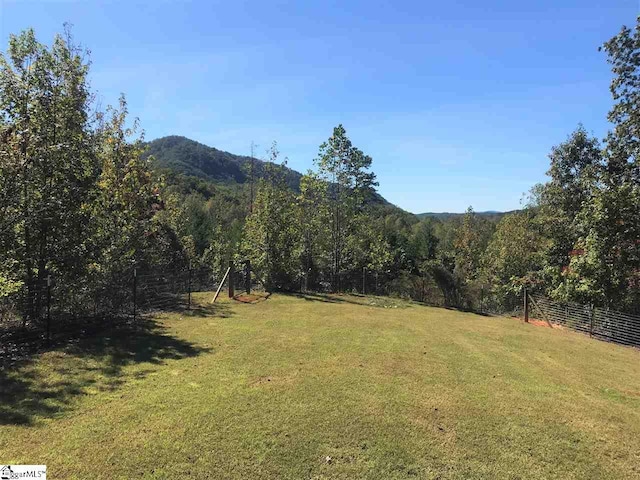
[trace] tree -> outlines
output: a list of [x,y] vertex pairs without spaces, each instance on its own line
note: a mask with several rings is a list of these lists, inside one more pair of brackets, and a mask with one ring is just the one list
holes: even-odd
[[608,119],[614,126],[613,130],[608,133],[606,140],[606,179],[610,186],[632,180],[640,183],[640,111],[638,107],[640,103],[640,17],[637,17],[634,29],[623,26],[620,32],[601,47],[607,54],[607,60],[610,65],[614,76],[610,85],[610,89],[614,102],[613,106],[608,115]]
[[[164,207],[161,195],[162,186],[154,176],[149,167],[150,159],[143,157],[142,137],[134,138],[139,124],[135,120],[131,128],[126,127],[128,109],[125,99],[121,96],[118,110],[110,107],[107,111],[107,116],[96,133],[97,143],[96,156],[99,166],[99,173],[90,204],[87,208],[91,211],[92,245],[88,255],[94,258],[93,267],[104,274],[111,275],[132,269],[134,265],[142,266],[158,262],[157,253],[153,250],[158,243],[157,238],[160,231],[154,221],[157,213]],[[150,257],[156,254],[153,262]]]
[[594,159],[587,165],[585,179],[579,183],[585,193],[581,196],[570,189],[564,189],[564,195],[568,198],[574,197],[576,203],[582,197],[581,207],[566,212],[565,220],[572,228],[577,236],[570,254],[570,260],[563,268],[562,282],[554,291],[555,295],[563,299],[594,303],[634,311],[640,311],[640,114],[638,110],[640,99],[640,17],[634,29],[623,27],[620,32],[601,47],[606,53],[614,75],[609,88],[615,102],[607,117],[614,127],[607,135],[602,163],[594,153],[586,156]]
[[598,178],[602,170],[603,162],[599,143],[596,139],[589,136],[583,127],[579,126],[564,142],[553,148],[549,156],[550,166],[547,174],[550,178],[549,182],[537,188],[535,203],[539,211],[537,219],[544,231],[544,235],[551,240],[547,257],[547,265],[559,272],[569,264],[570,256],[579,237],[585,233],[584,226],[578,223],[579,214],[587,204],[598,187]]
[[262,277],[265,288],[269,291],[292,288],[296,274],[299,270],[299,264],[296,257],[296,249],[300,246],[298,225],[291,220],[296,218],[294,195],[287,185],[283,169],[277,168],[276,162],[279,154],[275,141],[269,152],[270,162],[267,166],[266,177],[259,181],[252,214],[248,217],[245,225],[242,246],[242,251],[246,258],[250,259],[253,267]]
[[357,148],[352,145],[343,126],[339,125],[334,128],[333,135],[324,143],[320,147],[318,156],[315,161],[318,168],[320,178],[329,184],[328,192],[330,209],[329,216],[329,222],[331,233],[332,286],[334,290],[340,290],[340,278],[345,265],[345,251],[348,236],[355,234],[356,216],[363,212],[366,202],[376,184],[374,173],[368,171],[372,163],[372,159]]
[[300,252],[300,264],[305,283],[305,288],[318,288],[323,273],[330,264],[330,259],[327,254],[330,250],[330,232],[326,220],[329,216],[330,206],[327,201],[327,192],[329,185],[310,170],[300,181],[300,193],[297,198],[297,222],[299,226],[302,245]]
[[3,207],[2,243],[8,253],[17,261],[18,275],[28,288],[26,317],[37,316],[42,302],[40,293],[47,274],[73,275],[83,268],[85,228],[88,212],[80,207],[87,201],[96,173],[93,157],[89,110],[91,99],[87,82],[88,63],[85,52],[75,45],[67,29],[65,37],[57,35],[50,49],[37,41],[33,30],[29,29],[18,35],[11,35],[7,55],[0,55],[0,129],[2,133],[0,198],[7,202]]
[[525,286],[532,287],[544,266],[548,240],[540,233],[540,224],[534,220],[533,213],[529,210],[508,214],[500,220],[483,256],[483,267],[485,271],[485,276],[493,287],[498,303],[503,306],[514,305],[519,301],[521,288]]
[[438,245],[438,239],[435,234],[433,220],[429,218],[425,218],[412,226],[409,238],[409,249],[411,257],[415,259],[415,261],[419,263],[426,260],[433,260],[436,256]]
[[476,215],[472,207],[469,207],[463,217],[462,225],[457,229],[454,243],[455,255],[455,275],[464,282],[468,282],[477,278],[480,272],[482,254],[486,248],[492,233],[492,228],[487,222]]

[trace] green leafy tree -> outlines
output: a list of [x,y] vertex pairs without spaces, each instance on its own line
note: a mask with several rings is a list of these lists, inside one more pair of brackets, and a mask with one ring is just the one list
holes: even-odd
[[541,277],[541,273],[545,265],[545,259],[548,249],[548,241],[542,234],[540,230],[540,224],[536,222],[531,211],[526,210],[504,216],[497,225],[494,233],[483,256],[483,267],[485,271],[485,277],[493,288],[498,304],[505,306],[512,306],[520,301],[521,288],[525,285],[529,287],[535,286]]
[[297,207],[297,223],[300,228],[302,247],[299,251],[300,257],[301,273],[304,279],[305,288],[318,288],[322,275],[328,268],[330,264],[330,257],[327,253],[330,249],[330,232],[326,220],[329,216],[330,206],[327,201],[328,184],[312,172],[308,172],[300,180],[300,193],[296,199]]
[[[26,284],[28,291],[27,316],[37,315],[42,299],[39,293],[47,275],[53,273],[59,276],[74,275],[83,268],[85,228],[88,213],[80,207],[87,201],[96,172],[93,156],[89,111],[91,99],[87,82],[88,63],[85,52],[74,45],[70,34],[56,36],[50,49],[37,41],[34,32],[31,28],[18,35],[11,35],[6,55],[0,55],[0,131],[3,137],[0,147],[1,175],[0,196],[3,200],[1,233],[3,246],[16,262],[17,276]],[[0,265],[7,265],[5,258]]]
[[602,49],[607,53],[613,76],[610,87],[614,102],[608,117],[614,128],[607,135],[602,163],[599,168],[587,170],[586,180],[579,183],[586,193],[581,197],[569,188],[562,193],[576,203],[582,199],[581,207],[568,212],[576,217],[568,222],[577,236],[568,264],[563,268],[561,284],[553,291],[555,295],[563,299],[594,303],[632,311],[640,311],[640,179],[640,116],[638,109],[640,98],[640,18],[634,28],[623,27],[619,33],[603,45]]
[[242,251],[245,257],[251,260],[252,266],[262,280],[268,291],[293,288],[299,268],[298,255],[296,251],[300,245],[298,225],[292,220],[296,218],[295,196],[286,183],[283,169],[278,169],[276,163],[279,153],[275,142],[270,150],[270,162],[267,166],[267,176],[259,181],[252,214],[248,217],[244,229]]
[[480,273],[482,256],[490,239],[492,232],[492,228],[489,223],[476,215],[472,207],[469,207],[463,217],[461,226],[457,229],[454,243],[455,255],[455,268],[454,272],[463,282],[467,282],[476,279]]
[[537,219],[544,231],[544,235],[551,240],[547,257],[547,265],[558,273],[569,264],[570,256],[579,237],[585,233],[584,226],[578,222],[579,214],[591,198],[598,185],[597,180],[602,168],[602,153],[597,139],[590,137],[581,125],[564,142],[553,148],[549,156],[550,168],[547,174],[550,178],[549,182],[538,187],[535,193],[535,203],[539,211]]
[[[99,175],[93,187],[90,201],[82,207],[90,214],[89,231],[85,255],[90,261],[87,274],[95,294],[118,302],[118,292],[110,286],[118,283],[120,278],[129,278],[135,266],[142,273],[150,269],[170,265],[175,272],[186,265],[186,253],[169,224],[163,222],[164,200],[162,196],[162,182],[154,176],[149,166],[151,159],[142,156],[143,148],[142,137],[136,137],[138,125],[135,120],[131,127],[127,127],[127,104],[122,96],[118,109],[109,107],[95,134],[96,144],[95,156],[98,163]],[[83,289],[77,286],[75,291]],[[85,278],[80,283],[86,284]]]
[[375,174],[369,171],[372,163],[372,158],[353,146],[342,124],[334,128],[333,135],[324,143],[320,147],[318,156],[315,161],[318,168],[319,177],[329,184],[329,216],[328,221],[331,233],[331,255],[332,287],[336,290],[340,290],[340,281],[343,270],[346,266],[348,237],[356,234],[356,216],[364,210],[366,203],[376,185]]

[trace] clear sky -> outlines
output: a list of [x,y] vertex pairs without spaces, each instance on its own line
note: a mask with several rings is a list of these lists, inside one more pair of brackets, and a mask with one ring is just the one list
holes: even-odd
[[609,89],[610,70],[598,46],[617,33],[623,24],[632,26],[640,9],[639,0],[445,1],[306,1],[290,2],[192,1],[60,1],[0,0],[0,40],[4,51],[8,36],[32,25],[41,41],[49,43],[65,21],[73,23],[75,39],[92,51],[92,84],[105,104],[115,103],[120,92],[126,93],[131,114],[140,118],[147,140],[175,133],[236,154],[248,154],[252,139],[262,153],[274,139],[291,167],[304,172],[311,167],[319,144],[329,136],[334,126],[342,122],[354,144],[373,157],[381,195],[408,211],[462,211],[471,204],[477,211],[518,209],[523,193],[545,177],[550,147],[564,140],[579,122],[601,139],[607,130],[606,114],[611,104]]

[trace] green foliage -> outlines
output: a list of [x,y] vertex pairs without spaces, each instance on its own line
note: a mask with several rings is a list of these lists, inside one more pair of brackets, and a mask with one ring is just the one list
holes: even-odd
[[545,254],[548,250],[547,245],[549,241],[543,235],[540,230],[540,224],[533,218],[533,212],[525,210],[507,215],[497,224],[495,232],[483,256],[484,277],[492,287],[498,302],[507,305],[513,305],[520,299],[522,286],[527,286],[531,289],[536,286],[535,277],[535,272],[541,272],[545,265]]
[[154,168],[165,169],[188,176],[195,177],[219,183],[231,184],[236,183],[244,184],[249,182],[251,177],[251,167],[253,163],[255,179],[263,178],[274,168],[281,171],[285,178],[288,186],[295,190],[299,189],[301,174],[283,165],[270,165],[262,160],[246,156],[236,155],[213,148],[181,136],[167,136],[149,142],[144,156],[153,157]]
[[39,301],[38,288],[50,272],[68,276],[76,275],[83,268],[84,244],[88,214],[81,206],[90,200],[91,188],[97,173],[92,153],[93,138],[91,134],[88,109],[90,98],[87,83],[88,64],[85,59],[85,53],[73,44],[68,31],[66,37],[56,36],[50,49],[36,41],[34,30],[27,30],[19,35],[11,35],[6,55],[0,55],[0,130],[3,140],[0,144],[0,197],[3,201],[0,231],[2,249],[0,263],[14,262],[14,276],[24,282],[34,303],[28,314],[32,317]]
[[156,221],[156,213],[163,209],[162,186],[149,169],[148,161],[141,158],[142,139],[131,140],[138,126],[126,127],[126,102],[121,98],[119,109],[108,109],[106,113],[93,111],[87,78],[89,67],[86,53],[75,45],[69,32],[55,38],[51,46],[47,47],[36,40],[33,30],[10,36],[8,54],[0,56],[0,197],[3,201],[0,223],[0,259],[3,293],[15,293],[20,285],[25,285],[24,319],[36,319],[41,315],[44,282],[50,274],[69,290],[67,298],[93,295],[112,282],[115,275],[131,269],[134,263],[149,264],[170,261],[160,247],[169,244],[160,238],[173,233]]
[[[300,240],[298,224],[291,221],[297,217],[294,193],[287,186],[283,173],[283,169],[268,168],[266,172],[267,176],[259,181],[252,212],[246,221],[242,243],[242,251],[246,258],[250,259],[253,267],[261,278],[267,290],[272,291],[276,289],[291,289],[301,267],[295,251],[300,248]],[[270,151],[272,165],[276,163],[278,156],[277,145],[274,143]],[[282,166],[287,166],[285,161]]]
[[354,268],[355,255],[353,237],[357,235],[358,215],[364,211],[367,199],[371,197],[372,189],[378,184],[375,180],[375,174],[369,171],[373,160],[357,148],[353,146],[342,124],[333,129],[333,135],[324,143],[320,147],[318,156],[315,160],[318,170],[319,177],[328,183],[328,196],[329,214],[327,219],[331,232],[331,256],[332,288],[339,290],[344,268]]
[[48,47],[38,42],[32,29],[10,37],[8,51],[0,60],[0,293],[13,296],[22,286],[33,300],[28,316],[37,316],[43,282],[50,273],[93,294],[133,268],[206,267],[221,274],[230,260],[248,258],[269,289],[328,288],[338,291],[361,289],[363,268],[395,294],[463,308],[478,308],[478,292],[491,292],[497,303],[514,301],[524,285],[563,300],[587,302],[640,312],[640,113],[640,21],[633,29],[625,27],[602,47],[614,72],[611,87],[614,103],[608,118],[614,125],[603,146],[581,126],[550,152],[549,182],[534,187],[531,206],[523,212],[474,212],[471,206],[465,214],[409,214],[388,203],[374,191],[377,184],[370,157],[353,145],[342,125],[335,127],[330,138],[320,146],[314,170],[302,175],[279,163],[275,143],[266,161],[224,152],[176,135],[144,143],[137,133],[137,121],[129,126],[124,98],[117,109],[94,113],[87,79],[89,68],[88,55],[74,44],[68,30]]

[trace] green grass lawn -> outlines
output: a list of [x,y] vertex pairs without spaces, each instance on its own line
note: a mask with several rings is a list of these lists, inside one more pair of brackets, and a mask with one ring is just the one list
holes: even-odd
[[371,297],[274,296],[258,304],[208,303],[211,294],[198,294],[199,306],[192,312],[165,313],[135,333],[117,333],[45,353],[0,374],[0,463],[46,464],[51,479],[309,478],[492,478],[561,479],[640,478],[640,354],[638,350],[597,341],[576,333],[527,325],[512,319],[487,317]]

